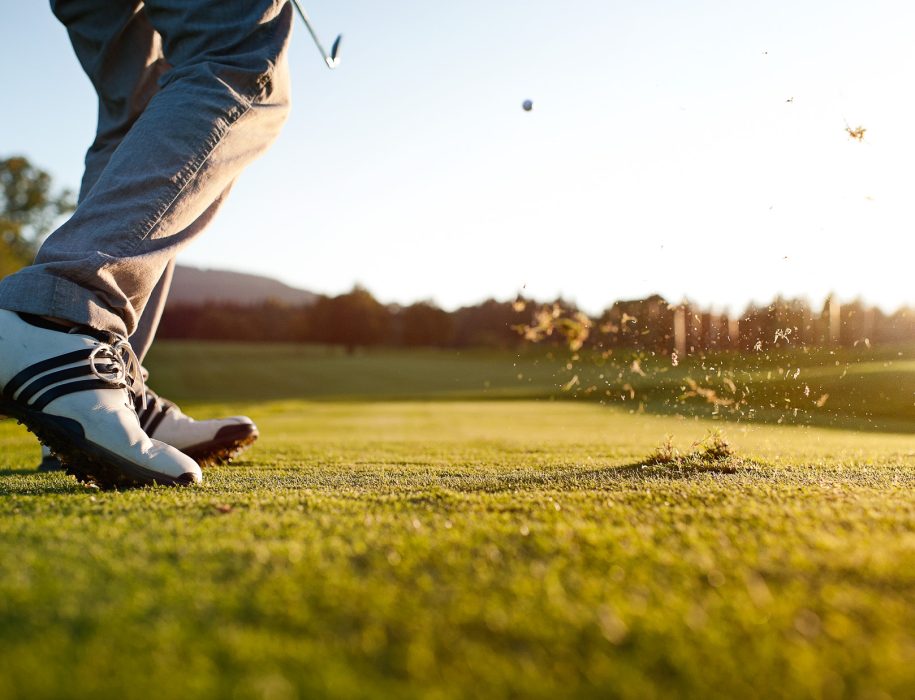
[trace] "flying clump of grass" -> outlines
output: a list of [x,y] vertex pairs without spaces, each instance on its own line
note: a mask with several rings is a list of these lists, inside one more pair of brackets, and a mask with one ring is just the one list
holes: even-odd
[[693,444],[688,452],[682,452],[674,445],[672,436],[668,435],[658,448],[645,461],[646,467],[661,467],[686,471],[696,471],[731,474],[736,473],[740,462],[722,430],[710,430],[702,440]]

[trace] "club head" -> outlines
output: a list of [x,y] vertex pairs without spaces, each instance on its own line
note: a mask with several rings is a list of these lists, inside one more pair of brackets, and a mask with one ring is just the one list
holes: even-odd
[[332,46],[329,56],[325,59],[329,68],[332,69],[339,65],[339,49],[342,38],[340,34],[335,40]]

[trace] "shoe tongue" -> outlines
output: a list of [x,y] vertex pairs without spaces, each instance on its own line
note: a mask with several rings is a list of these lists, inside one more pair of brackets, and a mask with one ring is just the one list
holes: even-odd
[[89,327],[76,324],[69,325],[51,320],[38,315],[22,312],[17,312],[20,318],[30,325],[47,330],[70,334],[87,335],[107,344],[113,344],[119,340],[118,336],[110,332],[97,330]]
[[123,339],[116,335],[107,331],[102,331],[85,326],[75,326],[66,331],[71,334],[84,335],[89,336],[99,341],[108,345],[113,345]]
[[38,315],[22,312],[17,312],[18,316],[24,321],[30,325],[40,328],[65,333],[70,333],[74,326],[67,325],[53,321]]

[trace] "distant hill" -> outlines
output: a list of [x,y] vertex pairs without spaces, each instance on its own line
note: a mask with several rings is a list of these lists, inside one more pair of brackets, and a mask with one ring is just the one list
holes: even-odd
[[175,270],[174,278],[168,300],[168,305],[209,302],[228,302],[242,304],[255,304],[271,299],[291,304],[312,304],[318,295],[308,291],[292,287],[271,278],[252,274],[221,270],[198,269],[193,267],[178,265]]

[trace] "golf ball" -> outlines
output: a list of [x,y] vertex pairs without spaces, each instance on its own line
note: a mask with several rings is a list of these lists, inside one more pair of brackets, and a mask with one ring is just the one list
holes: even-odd
[[528,99],[523,101],[522,106],[525,111],[531,111],[533,107],[533,102]]

